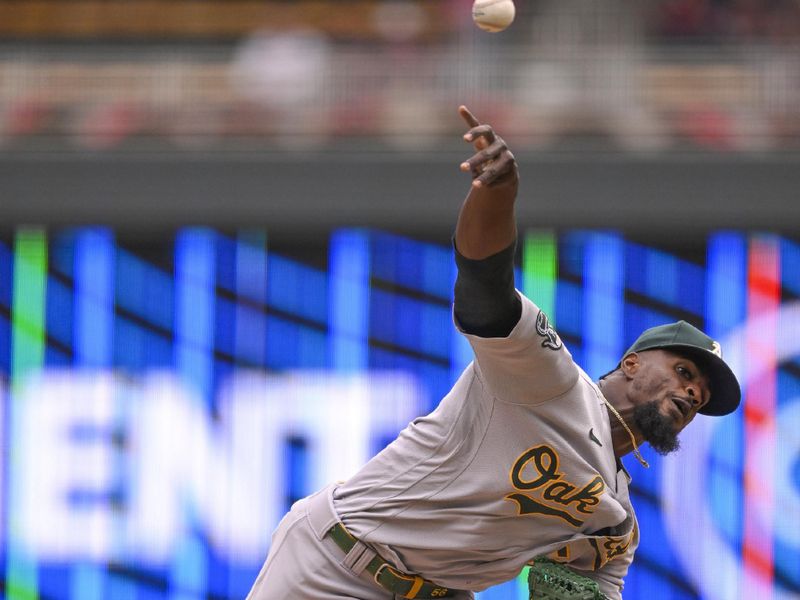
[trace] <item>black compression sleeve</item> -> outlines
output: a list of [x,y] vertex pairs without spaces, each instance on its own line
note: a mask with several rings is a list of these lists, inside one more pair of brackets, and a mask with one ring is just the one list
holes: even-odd
[[455,285],[454,312],[459,324],[465,332],[483,337],[507,337],[520,319],[522,307],[514,286],[514,265],[515,243],[498,253],[481,260],[468,259],[460,254],[454,243],[455,257],[458,273]]

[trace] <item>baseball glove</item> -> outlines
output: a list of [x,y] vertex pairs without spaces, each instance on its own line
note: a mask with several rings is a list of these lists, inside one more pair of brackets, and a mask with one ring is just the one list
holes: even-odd
[[579,574],[563,565],[544,558],[537,558],[531,565],[528,577],[529,593],[530,600],[609,600],[607,596],[601,592],[598,584],[592,580]]

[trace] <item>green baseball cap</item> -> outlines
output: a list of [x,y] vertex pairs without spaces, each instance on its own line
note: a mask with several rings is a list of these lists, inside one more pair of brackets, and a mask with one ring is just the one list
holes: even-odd
[[636,352],[655,349],[666,349],[691,358],[709,377],[711,395],[708,403],[698,413],[713,416],[721,416],[733,412],[740,404],[741,390],[738,382],[732,370],[723,359],[720,344],[686,321],[682,320],[674,323],[658,326],[645,330],[623,356]]

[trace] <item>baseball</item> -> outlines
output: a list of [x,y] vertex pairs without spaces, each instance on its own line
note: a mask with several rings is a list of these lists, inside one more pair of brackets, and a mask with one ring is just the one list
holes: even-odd
[[475,0],[473,4],[472,13],[473,19],[477,26],[486,31],[493,32],[498,32],[505,29],[513,22],[515,15],[515,6],[512,0]]

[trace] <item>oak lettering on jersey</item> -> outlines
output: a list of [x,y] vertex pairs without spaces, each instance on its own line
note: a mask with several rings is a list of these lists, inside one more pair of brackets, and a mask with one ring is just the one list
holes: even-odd
[[[516,502],[521,516],[535,514],[560,518],[576,528],[586,522],[580,516],[592,514],[605,489],[605,483],[599,475],[580,487],[566,480],[563,473],[558,470],[559,456],[554,449],[546,445],[541,445],[529,449],[516,460],[510,473],[512,483],[516,489],[526,493],[514,493],[507,495],[506,499]],[[535,476],[531,479],[523,478],[529,465]]]

